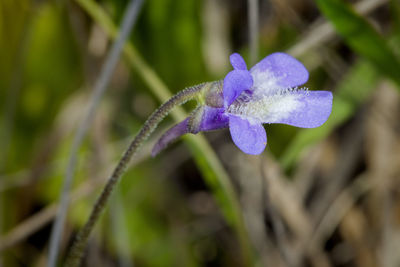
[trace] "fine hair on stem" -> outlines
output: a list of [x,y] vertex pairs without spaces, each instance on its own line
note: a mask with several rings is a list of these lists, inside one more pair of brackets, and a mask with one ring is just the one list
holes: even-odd
[[95,111],[106,89],[118,61],[125,42],[129,35],[134,25],[144,0],[131,0],[126,10],[123,20],[120,33],[110,50],[96,82],[94,86],[93,93],[91,97],[88,109],[76,132],[71,149],[60,198],[60,205],[52,230],[50,238],[49,257],[47,264],[48,267],[52,267],[56,266],[60,243],[68,208],[70,191],[71,186],[77,162],[76,156],[93,119],[95,115]]
[[163,120],[174,107],[183,104],[189,100],[193,99],[198,95],[205,84],[201,84],[196,86],[188,88],[179,92],[166,102],[160,106],[157,110],[152,113],[128,147],[109,178],[107,182],[95,204],[87,221],[81,230],[79,231],[66,260],[65,266],[79,266],[89,237],[92,230],[105,208],[111,194],[115,186],[120,179],[129,162],[132,157],[155,129],[159,123]]

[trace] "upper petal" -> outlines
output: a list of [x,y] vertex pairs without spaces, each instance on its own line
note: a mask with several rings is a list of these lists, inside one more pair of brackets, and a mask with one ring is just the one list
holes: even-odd
[[224,105],[226,109],[243,91],[251,88],[253,84],[253,80],[251,75],[249,71],[245,70],[234,70],[230,72],[229,72],[224,79],[223,88]]
[[263,119],[263,123],[281,123],[304,128],[312,128],[320,126],[326,121],[331,113],[332,107],[332,93],[328,91],[298,91],[296,92],[291,92],[286,94],[281,97],[277,97],[270,106],[266,108],[266,113]]
[[250,124],[248,120],[244,120],[239,117],[231,115],[229,118],[229,126],[231,135],[234,143],[244,152],[248,154],[257,155],[263,152],[267,143],[267,139],[265,130],[261,124]]
[[292,88],[304,84],[308,79],[309,75],[307,70],[301,62],[291,56],[287,54],[278,52],[271,54],[252,67],[250,71],[253,77],[254,83],[253,90],[260,90],[264,92],[273,91],[277,89]]
[[234,69],[239,70],[247,70],[247,66],[244,60],[241,55],[237,53],[233,53],[230,57],[230,62]]

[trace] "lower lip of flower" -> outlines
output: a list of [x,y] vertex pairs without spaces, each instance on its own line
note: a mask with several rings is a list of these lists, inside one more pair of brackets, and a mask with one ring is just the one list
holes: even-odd
[[294,92],[303,92],[307,93],[307,90],[294,88],[296,89],[289,88],[278,94],[260,94],[252,93],[250,96],[248,93],[244,93],[240,96],[229,106],[225,112],[228,115],[232,115],[237,116],[252,123],[270,123],[279,122],[287,118],[294,111],[299,109],[302,103],[299,99],[300,95]]

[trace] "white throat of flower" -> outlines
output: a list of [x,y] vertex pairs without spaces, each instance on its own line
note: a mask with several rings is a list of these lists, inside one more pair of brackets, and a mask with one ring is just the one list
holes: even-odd
[[281,122],[290,116],[292,112],[301,109],[304,104],[301,100],[304,95],[308,93],[307,88],[299,88],[294,88],[280,89],[271,94],[270,90],[266,93],[261,90],[256,90],[251,93],[245,91],[230,105],[226,111],[226,113],[237,116],[248,121],[252,124],[269,123],[277,123]]
[[255,69],[251,71],[251,75],[253,79],[253,84],[252,91],[256,92],[271,93],[277,92],[280,89],[278,85],[278,81],[286,77],[286,74],[284,74],[280,77],[278,77],[271,72],[270,72],[266,70],[260,71],[259,69]]

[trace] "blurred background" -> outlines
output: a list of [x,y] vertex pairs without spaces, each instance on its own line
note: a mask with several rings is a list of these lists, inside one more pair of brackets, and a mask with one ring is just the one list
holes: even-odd
[[[400,266],[400,2],[384,0],[255,0],[144,0],[131,34],[117,64],[79,151],[65,227],[62,234],[58,266],[62,265],[74,237],[85,221],[102,186],[131,140],[145,120],[168,96],[186,87],[203,82],[222,79],[230,69],[229,54],[239,51],[250,66],[272,52],[286,52],[301,60],[310,72],[310,78],[305,86],[313,90],[328,90],[334,93],[333,111],[327,123],[317,129],[301,129],[284,125],[265,125],[269,144],[261,156],[247,156],[234,145],[227,129],[178,141],[155,158],[149,156],[152,146],[160,135],[176,121],[168,116],[134,158],[91,237],[82,266],[372,266]],[[0,266],[46,266],[52,224],[56,215],[73,139],[91,101],[91,95],[128,4],[129,0],[0,0]],[[183,106],[188,113],[196,106],[194,102]]]

